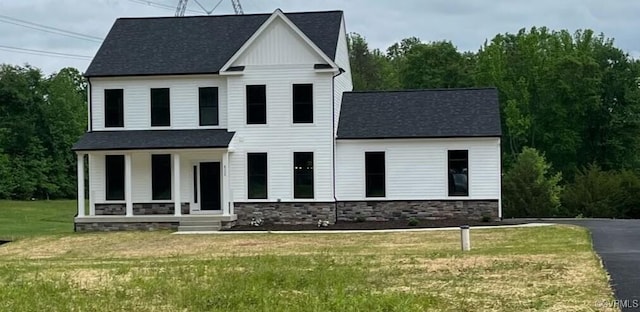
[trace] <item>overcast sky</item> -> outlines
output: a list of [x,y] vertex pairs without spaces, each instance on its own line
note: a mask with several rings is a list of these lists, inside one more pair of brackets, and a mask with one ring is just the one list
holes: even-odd
[[[497,33],[516,32],[523,27],[546,26],[552,29],[567,29],[572,32],[578,29],[590,28],[597,32],[604,32],[606,36],[615,38],[616,45],[635,57],[640,57],[640,1],[628,0],[412,0],[240,0],[245,13],[269,13],[280,7],[284,12],[322,10],[344,10],[348,31],[362,34],[372,47],[384,49],[393,43],[407,37],[415,36],[425,41],[450,40],[461,50],[477,50],[485,40],[493,38]],[[142,16],[173,16],[178,0],[0,0],[0,63],[23,65],[27,63],[42,69],[46,73],[51,73],[67,66],[75,67],[84,73],[91,59],[54,57],[7,51],[7,47],[37,50],[92,57],[100,46],[100,41],[84,40],[43,32],[9,23],[19,23],[16,19],[100,38],[105,37],[116,18]],[[230,0],[222,0],[213,14],[233,14]],[[187,15],[200,15],[205,14],[194,0],[189,0]],[[208,9],[212,9],[219,0],[197,0]]]

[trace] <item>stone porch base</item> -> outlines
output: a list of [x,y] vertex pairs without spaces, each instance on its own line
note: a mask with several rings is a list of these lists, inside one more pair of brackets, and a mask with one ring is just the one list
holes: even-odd
[[177,230],[181,221],[194,221],[203,220],[210,221],[214,220],[220,222],[223,229],[229,228],[235,225],[237,217],[234,215],[229,216],[207,215],[189,215],[185,216],[157,215],[151,215],[147,216],[134,216],[130,217],[118,216],[105,216],[75,217],[75,232],[100,231],[125,231],[129,230],[134,231],[172,230]]

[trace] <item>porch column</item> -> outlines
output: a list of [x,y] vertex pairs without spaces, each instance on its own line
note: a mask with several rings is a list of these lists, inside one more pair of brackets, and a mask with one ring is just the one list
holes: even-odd
[[[89,199],[89,216],[95,216],[95,190],[92,189],[91,184],[92,177],[90,173],[89,176],[89,185],[88,189],[89,193],[88,195]],[[91,171],[91,167],[93,164],[95,158],[96,157],[91,154],[87,154],[88,165],[89,167],[89,172]]]
[[78,210],[77,217],[85,217],[85,189],[84,182],[85,178],[84,173],[84,154],[78,153],[77,156],[77,185],[78,189],[77,190]]
[[181,169],[180,160],[180,154],[176,153],[173,156],[173,172],[174,188],[173,192],[174,200],[174,216],[182,216],[181,209],[181,192],[180,167]]
[[129,217],[133,216],[132,195],[132,167],[131,154],[125,154],[125,198],[126,216]]
[[222,157],[222,193],[221,191],[222,197],[222,203],[223,205],[222,210],[224,215],[231,215],[229,200],[229,174],[230,172],[229,167],[229,163],[228,152],[225,152]]

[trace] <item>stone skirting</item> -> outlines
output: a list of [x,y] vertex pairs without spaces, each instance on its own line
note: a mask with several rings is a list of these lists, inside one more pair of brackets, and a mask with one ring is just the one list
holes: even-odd
[[[133,203],[133,215],[174,215],[174,203]],[[95,204],[95,215],[126,215],[126,209],[125,204]],[[190,207],[189,203],[181,203],[182,214],[190,214]]]
[[75,228],[77,232],[106,231],[136,231],[171,230],[175,230],[178,228],[179,222],[97,222],[93,223],[76,223]]
[[258,219],[262,219],[265,223],[278,224],[317,224],[318,220],[327,220],[331,223],[335,223],[335,203],[331,202],[262,202],[258,203],[236,202],[234,205],[234,211],[238,218],[236,224],[243,225],[248,225],[253,218]]
[[125,204],[100,204],[96,203],[95,206],[95,214],[98,215],[126,215],[126,208]]
[[338,203],[338,221],[379,221],[402,220],[411,218],[422,219],[457,219],[480,220],[487,217],[493,220],[498,219],[498,200],[427,200],[423,201],[347,201]]
[[[133,215],[174,215],[174,203],[133,203]],[[181,213],[184,215],[190,213],[190,207],[189,203],[181,203]]]

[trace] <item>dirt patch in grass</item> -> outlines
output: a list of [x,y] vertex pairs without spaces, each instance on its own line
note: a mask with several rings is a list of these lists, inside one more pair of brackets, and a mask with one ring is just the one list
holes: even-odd
[[380,222],[376,221],[352,222],[339,222],[323,227],[319,227],[315,224],[297,225],[275,224],[265,224],[259,227],[248,225],[238,225],[225,231],[292,231],[315,230],[371,230],[394,229],[429,228],[456,227],[463,225],[480,226],[493,226],[506,225],[521,224],[521,223],[506,221],[488,221],[453,219],[443,219],[441,220],[417,220],[417,224],[409,225],[409,220],[397,220]]

